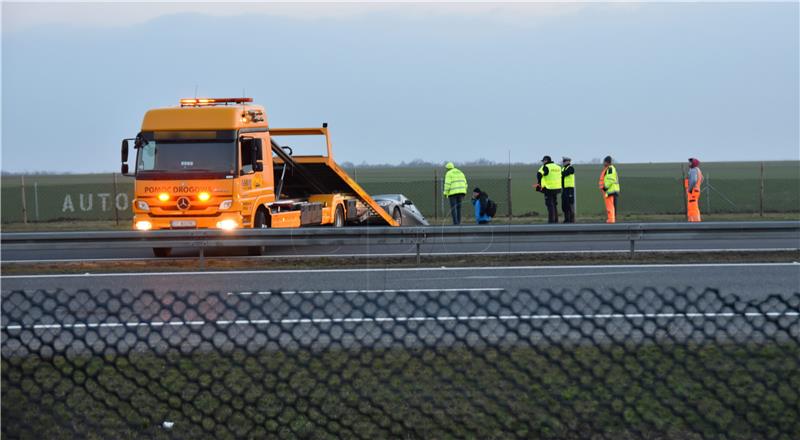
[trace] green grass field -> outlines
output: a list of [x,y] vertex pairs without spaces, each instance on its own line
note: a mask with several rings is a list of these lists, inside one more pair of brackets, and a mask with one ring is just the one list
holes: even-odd
[[[702,167],[706,180],[701,199],[701,209],[709,220],[716,214],[754,214],[763,210],[768,213],[800,213],[800,161],[764,162],[764,189],[761,197],[761,163],[704,163]],[[28,221],[87,220],[112,220],[117,216],[126,220],[131,217],[132,178],[118,177],[116,197],[110,173],[85,175],[32,175],[25,178],[25,204]],[[682,175],[683,163],[660,163],[656,164],[618,164],[622,189],[619,203],[621,216],[680,215],[684,212]],[[544,211],[543,196],[532,189],[537,166],[510,166],[463,167],[471,189],[477,185],[498,203],[498,217],[507,216],[510,207],[514,216],[541,218]],[[445,202],[440,195],[443,168],[355,168],[346,170],[371,194],[402,193],[410,197],[428,218],[443,217]],[[596,184],[602,167],[598,165],[577,165],[577,211],[579,217],[590,219],[601,218],[603,214],[602,199]],[[21,176],[2,176],[2,224],[18,223],[23,220]]]

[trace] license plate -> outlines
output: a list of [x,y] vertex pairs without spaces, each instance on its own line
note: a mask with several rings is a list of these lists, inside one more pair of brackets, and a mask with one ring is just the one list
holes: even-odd
[[173,220],[170,225],[174,228],[191,228],[196,227],[196,221],[194,220]]

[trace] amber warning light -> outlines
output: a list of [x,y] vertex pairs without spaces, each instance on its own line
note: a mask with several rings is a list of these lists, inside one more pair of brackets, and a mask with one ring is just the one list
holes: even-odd
[[242,98],[186,98],[180,99],[180,106],[200,106],[218,105],[237,104],[254,102],[252,98],[240,97]]

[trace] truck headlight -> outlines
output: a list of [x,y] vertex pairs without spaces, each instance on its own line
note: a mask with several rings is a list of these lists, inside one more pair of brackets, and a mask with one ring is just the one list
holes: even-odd
[[146,231],[152,229],[152,225],[151,222],[147,221],[138,221],[135,226],[137,230]]
[[226,219],[218,222],[216,223],[217,228],[228,231],[235,229],[238,227],[238,223],[234,220],[230,219]]
[[223,210],[231,208],[233,201],[231,200],[226,200],[222,202],[221,202],[218,209]]
[[149,211],[149,206],[147,202],[143,200],[137,200],[136,203],[136,207],[140,210],[145,211]]

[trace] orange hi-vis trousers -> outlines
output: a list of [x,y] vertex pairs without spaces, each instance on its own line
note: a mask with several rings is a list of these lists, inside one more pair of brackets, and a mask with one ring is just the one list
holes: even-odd
[[684,186],[686,191],[687,205],[687,220],[690,222],[701,222],[701,216],[699,207],[700,191],[700,184],[699,180],[693,191],[689,191],[688,186],[688,179],[684,179]]
[[604,193],[603,194],[607,216],[606,223],[615,223],[616,211],[616,206],[617,194],[608,195]]

